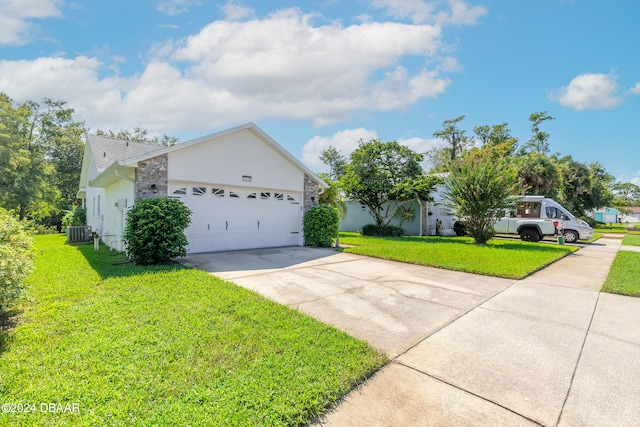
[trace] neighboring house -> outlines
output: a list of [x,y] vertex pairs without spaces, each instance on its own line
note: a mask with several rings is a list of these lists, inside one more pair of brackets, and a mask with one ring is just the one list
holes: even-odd
[[590,216],[599,222],[604,223],[616,223],[620,222],[621,218],[620,219],[621,213],[617,209],[608,207],[605,207],[596,209],[590,212]]
[[[441,185],[436,187],[432,194],[434,202],[412,201],[405,205],[414,209],[415,215],[414,219],[400,224],[397,219],[393,219],[391,224],[400,226],[404,229],[405,235],[446,235],[450,236],[455,235],[452,225],[453,216],[450,210],[446,205],[441,193],[443,186]],[[340,231],[359,231],[364,225],[376,223],[375,222],[367,207],[356,201],[346,201],[347,209],[345,218],[341,222]]]
[[185,233],[189,242],[187,249],[188,253],[282,246],[300,246],[304,244],[302,225],[303,213],[318,204],[318,195],[327,186],[324,182],[252,122],[243,125],[169,147],[145,144],[91,135],[87,136],[78,195],[87,209],[87,224],[100,235],[103,242],[117,250],[124,250],[122,237],[125,227],[127,210],[138,200],[154,197],[179,197],[192,212],[191,224]]
[[621,222],[626,223],[636,223],[640,222],[640,207],[631,206],[621,208],[630,213],[622,213],[620,214],[620,218]]

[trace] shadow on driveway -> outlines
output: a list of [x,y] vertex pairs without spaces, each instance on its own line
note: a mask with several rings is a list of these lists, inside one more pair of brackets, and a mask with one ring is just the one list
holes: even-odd
[[283,269],[307,264],[320,259],[335,255],[340,252],[334,248],[287,247],[286,247],[260,249],[190,254],[178,260],[183,265],[200,269],[210,273],[220,273],[242,271],[259,271]]

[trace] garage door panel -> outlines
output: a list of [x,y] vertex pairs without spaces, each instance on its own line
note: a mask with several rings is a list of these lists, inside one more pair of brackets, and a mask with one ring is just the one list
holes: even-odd
[[[192,212],[192,222],[185,233],[189,242],[187,252],[200,252],[296,245],[301,245],[301,206],[298,201],[300,193],[288,193],[274,190],[225,188],[219,185],[185,184],[174,184],[170,187],[174,191],[173,196],[179,197]],[[176,189],[180,190],[181,194],[175,194]]]

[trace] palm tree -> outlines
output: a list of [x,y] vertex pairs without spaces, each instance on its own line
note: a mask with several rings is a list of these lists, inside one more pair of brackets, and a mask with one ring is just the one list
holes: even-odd
[[[326,204],[337,209],[341,219],[345,219],[347,208],[342,196],[342,192],[338,182],[333,180],[325,173],[320,173],[319,176],[321,178],[328,184],[328,188],[325,188],[324,192],[320,194],[318,199],[320,204]],[[339,247],[339,232],[336,241],[336,247]]]

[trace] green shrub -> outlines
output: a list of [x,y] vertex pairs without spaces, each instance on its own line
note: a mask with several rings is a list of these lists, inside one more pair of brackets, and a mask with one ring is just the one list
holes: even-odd
[[321,204],[311,209],[305,213],[303,221],[303,227],[305,242],[305,246],[327,247],[331,247],[333,240],[337,237],[339,230],[339,213],[337,209],[329,205]]
[[400,227],[391,225],[380,226],[376,224],[367,224],[360,229],[360,234],[364,236],[394,236],[398,237],[404,235],[404,229]]
[[61,222],[63,227],[76,226],[82,226],[86,225],[86,208],[75,205],[72,210],[65,211],[65,215],[63,217]]
[[640,224],[637,224],[633,225],[633,228],[636,229],[640,229]]
[[173,257],[186,256],[186,247],[188,243],[184,231],[191,222],[190,216],[191,212],[180,200],[167,198],[152,198],[144,200],[137,201],[127,213],[127,223],[123,239],[125,243],[127,256],[135,263],[144,265],[168,263]]
[[514,194],[519,194],[519,182],[517,178],[517,170],[505,160],[492,156],[490,152],[479,152],[474,155],[470,155],[456,160],[451,166],[453,170],[445,182],[443,194],[448,206],[460,217],[464,220],[466,232],[479,244],[484,244],[495,235],[495,231],[493,225],[496,219],[500,218],[505,209],[510,209],[513,203],[510,197]]
[[33,265],[33,241],[31,236],[25,229],[23,225],[5,210],[0,208],[0,308],[4,308],[9,305],[19,297],[24,289],[24,285],[23,280],[31,270]]
[[590,227],[595,228],[599,227],[598,226],[598,222],[593,218],[586,216],[581,216],[578,218],[588,223]]

